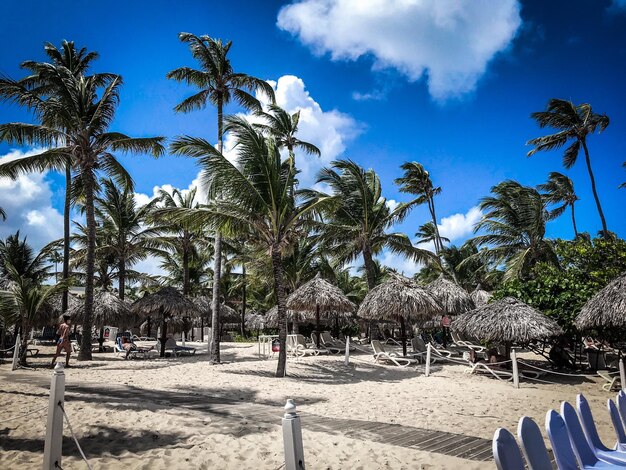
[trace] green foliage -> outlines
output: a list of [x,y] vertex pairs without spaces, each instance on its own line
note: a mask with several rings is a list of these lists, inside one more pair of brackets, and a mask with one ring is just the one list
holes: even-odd
[[530,277],[526,280],[514,279],[506,282],[494,292],[494,299],[510,296],[517,298],[540,310],[557,321],[567,330],[572,330],[574,321],[580,310],[590,297],[620,274],[626,271],[626,241],[616,238],[597,238],[592,240],[587,236],[583,235],[572,241],[564,240],[557,240],[555,249],[560,263],[560,268],[551,264],[541,263],[534,267]]

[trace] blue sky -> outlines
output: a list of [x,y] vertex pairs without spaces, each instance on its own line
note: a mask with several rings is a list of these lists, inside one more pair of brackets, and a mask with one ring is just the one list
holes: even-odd
[[[393,200],[407,200],[392,183],[404,160],[421,161],[444,191],[436,202],[441,221],[455,244],[467,238],[479,213],[472,209],[494,184],[511,177],[531,186],[543,182],[550,171],[562,171],[574,180],[580,199],[577,209],[579,230],[595,233],[601,229],[582,156],[571,171],[562,169],[560,152],[540,154],[528,159],[526,141],[543,133],[528,115],[543,108],[552,96],[592,104],[595,111],[608,114],[612,121],[605,133],[589,138],[590,152],[609,229],[626,237],[626,219],[623,214],[626,191],[616,189],[626,178],[622,163],[626,159],[626,6],[622,1],[569,0],[549,2],[502,0],[399,2],[395,1],[307,0],[301,3],[232,1],[228,2],[185,1],[183,7],[167,1],[97,2],[77,1],[6,1],[0,21],[0,73],[17,78],[23,75],[18,63],[27,59],[43,59],[42,44],[69,39],[101,54],[93,70],[121,73],[125,83],[114,128],[134,136],[191,134],[216,139],[215,109],[177,116],[172,107],[191,92],[187,87],[165,79],[166,72],[181,65],[194,65],[184,44],[178,42],[177,33],[185,31],[233,40],[231,60],[237,70],[275,82],[282,105],[293,110],[304,108],[308,118],[302,133],[326,152],[320,162],[301,155],[304,184],[311,184],[318,167],[343,155],[379,172],[386,197]],[[0,227],[2,237],[19,227],[38,243],[58,235],[63,180],[56,175],[32,175],[18,183],[0,182],[0,206],[9,207],[9,220]],[[167,156],[157,161],[143,156],[121,158],[133,176],[142,201],[152,195],[154,186],[189,187],[199,171],[192,160]],[[566,216],[549,224],[549,237],[572,237],[571,220]],[[29,114],[13,106],[1,105],[0,122],[31,120]],[[412,236],[428,215],[420,208],[399,228]],[[406,263],[387,255],[385,262],[410,271]],[[0,143],[0,156],[7,155],[15,146]]]

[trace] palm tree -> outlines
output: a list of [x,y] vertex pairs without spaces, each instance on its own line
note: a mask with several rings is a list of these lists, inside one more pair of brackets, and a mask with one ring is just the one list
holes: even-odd
[[266,124],[257,124],[257,127],[273,136],[278,146],[287,149],[289,153],[289,161],[293,168],[296,164],[295,159],[295,150],[299,149],[308,154],[319,157],[321,153],[318,147],[310,143],[300,140],[296,137],[298,132],[300,116],[300,111],[290,114],[278,105],[270,104],[267,112],[260,113],[266,122]]
[[428,243],[432,242],[436,247],[438,241],[443,242],[449,243],[450,241],[448,238],[438,235],[438,230],[436,225],[431,220],[419,227],[415,235],[418,238],[416,242],[419,244],[424,243]]
[[549,213],[550,218],[556,218],[563,214],[566,209],[570,206],[575,239],[578,235],[575,217],[575,202],[579,200],[575,192],[573,181],[568,177],[558,172],[551,172],[546,183],[538,185],[538,189],[544,192],[543,196],[549,204],[561,204]]
[[320,242],[323,250],[327,250],[340,263],[350,263],[362,254],[368,283],[368,289],[372,289],[376,284],[374,257],[384,249],[410,257],[417,261],[433,261],[433,255],[429,251],[413,247],[409,238],[404,233],[389,233],[390,229],[405,218],[411,208],[409,204],[399,204],[394,210],[390,209],[382,195],[382,189],[379,177],[373,170],[365,170],[352,160],[339,160],[332,163],[330,168],[325,168],[320,171],[317,182],[331,186],[331,196],[312,190],[302,192],[312,198],[330,197],[333,203],[324,213],[324,223],[318,224]]
[[[167,78],[198,87],[200,91],[182,101],[174,108],[176,112],[188,112],[204,108],[209,102],[217,107],[217,149],[220,155],[223,151],[223,141],[224,127],[223,114],[224,106],[228,104],[234,99],[245,108],[261,112],[260,102],[247,91],[262,91],[274,103],[274,92],[269,83],[254,77],[241,73],[234,73],[228,54],[232,45],[231,41],[224,43],[220,40],[204,35],[199,37],[189,33],[179,33],[179,39],[189,45],[190,52],[200,65],[201,69],[195,69],[188,67],[180,67],[168,73]],[[215,235],[214,250],[214,277],[212,299],[213,325],[219,325],[219,311],[220,295],[219,288],[221,273],[221,251],[222,235],[218,231]],[[219,333],[217,328],[213,328],[210,355],[211,363],[220,363],[219,339]]]
[[417,197],[408,204],[413,205],[420,205],[426,203],[430,213],[435,236],[434,238],[435,250],[437,254],[444,248],[438,227],[434,201],[434,196],[441,194],[441,187],[434,187],[428,171],[419,162],[406,162],[400,167],[405,171],[402,177],[395,180],[396,184],[400,185],[400,192],[416,195]]
[[[77,77],[84,75],[93,61],[98,58],[98,54],[94,52],[88,52],[85,48],[77,49],[74,42],[63,40],[60,50],[50,43],[46,43],[44,47],[45,52],[51,62],[24,61],[20,66],[30,71],[29,75],[17,81],[0,77],[0,98],[18,103],[31,109],[36,109],[41,100],[55,97],[63,87],[62,82],[64,73],[58,72],[62,69]],[[72,155],[67,155],[64,168],[54,168],[65,173],[64,229],[63,261],[62,278],[66,280],[69,276],[70,240],[70,219],[72,184],[72,168],[74,164]],[[111,74],[104,73],[93,76],[103,84],[115,77]],[[68,304],[68,292],[66,288],[62,295],[62,311],[66,312]]]
[[272,261],[274,290],[278,306],[280,351],[276,376],[284,377],[286,356],[286,301],[283,268],[283,259],[289,248],[299,237],[308,232],[307,223],[315,210],[321,209],[331,198],[311,197],[300,203],[299,193],[294,197],[291,190],[295,176],[295,171],[288,162],[283,162],[278,147],[272,138],[264,138],[251,124],[243,124],[234,132],[238,148],[238,158],[236,163],[230,162],[206,140],[188,137],[178,138],[172,144],[172,149],[175,153],[199,158],[204,170],[202,180],[210,193],[219,193],[222,197],[211,202],[208,206],[192,211],[180,212],[202,222],[208,221],[220,230],[233,235],[249,234],[249,243],[263,248]]
[[549,218],[545,200],[535,188],[523,186],[515,181],[507,180],[491,188],[492,195],[482,199],[479,206],[484,215],[474,228],[475,232],[484,231],[485,234],[474,237],[471,241],[477,248],[483,247],[478,253],[465,259],[461,266],[478,257],[487,262],[505,265],[505,279],[527,277],[532,267],[538,262],[547,262],[559,265],[552,243],[545,238],[546,222]]
[[1,207],[0,208],[0,219],[1,217],[3,221],[6,221],[6,214],[5,210]]
[[[620,189],[622,188],[626,188],[626,182],[622,183],[619,187]],[[624,162],[622,166],[626,169],[626,162]]]
[[78,359],[91,360],[91,332],[92,326],[96,228],[94,197],[97,186],[97,170],[107,173],[119,184],[132,187],[131,177],[111,152],[116,151],[127,151],[135,153],[151,152],[155,156],[160,156],[164,151],[162,137],[146,138],[131,138],[119,132],[109,132],[119,100],[119,90],[123,81],[118,75],[103,86],[101,77],[74,76],[67,68],[57,68],[62,80],[54,96],[36,104],[36,112],[42,116],[41,124],[12,123],[0,125],[0,141],[15,142],[21,145],[41,146],[49,149],[27,159],[16,160],[0,165],[0,173],[13,177],[19,174],[55,168],[65,168],[69,154],[75,159],[84,193],[87,234],[85,294],[85,312],[81,347]]
[[563,154],[563,164],[566,169],[571,168],[576,162],[581,146],[584,153],[593,193],[602,225],[602,233],[608,234],[607,225],[597,192],[596,185],[587,144],[587,137],[597,131],[602,132],[609,126],[609,117],[603,114],[595,114],[589,104],[574,105],[571,101],[556,99],[551,99],[548,104],[546,110],[532,113],[531,117],[536,120],[541,128],[549,127],[559,131],[555,133],[530,140],[526,143],[535,147],[527,153],[529,157],[540,151],[558,149],[569,143]]

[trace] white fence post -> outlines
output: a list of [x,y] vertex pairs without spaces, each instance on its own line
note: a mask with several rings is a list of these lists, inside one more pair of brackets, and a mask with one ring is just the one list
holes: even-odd
[[348,366],[349,364],[350,353],[349,349],[350,345],[350,337],[348,336],[346,336],[345,353],[345,365]]
[[186,345],[186,334],[184,330],[182,333],[182,346],[185,347]]
[[12,362],[12,371],[16,370],[18,367],[19,356],[20,350],[21,341],[20,337],[20,333],[19,332],[16,336],[13,355]]
[[285,470],[300,470],[305,468],[300,419],[296,412],[296,407],[293,399],[288,399],[284,408],[285,412],[282,422],[285,457]]
[[619,361],[619,369],[621,385],[621,388],[623,391],[626,390],[626,374],[624,362],[625,357],[624,356],[620,356]]
[[518,366],[516,354],[516,350],[515,349],[511,349],[512,370],[513,376],[513,383],[515,388],[519,388],[519,381]]
[[430,342],[428,343],[427,344],[426,358],[425,371],[425,376],[428,377],[430,373],[431,352],[431,346]]
[[61,467],[62,451],[63,425],[63,413],[62,408],[64,401],[65,381],[64,366],[59,362],[55,366],[51,381],[49,402],[44,449],[43,470],[54,470]]

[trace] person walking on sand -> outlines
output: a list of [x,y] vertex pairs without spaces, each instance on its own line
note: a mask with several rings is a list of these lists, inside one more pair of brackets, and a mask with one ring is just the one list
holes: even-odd
[[71,317],[68,315],[63,315],[63,321],[57,331],[58,340],[57,341],[57,347],[56,352],[52,360],[52,367],[54,367],[57,359],[60,355],[63,349],[66,353],[66,362],[65,366],[69,368],[69,364],[71,352],[71,344],[69,338],[71,327]]

